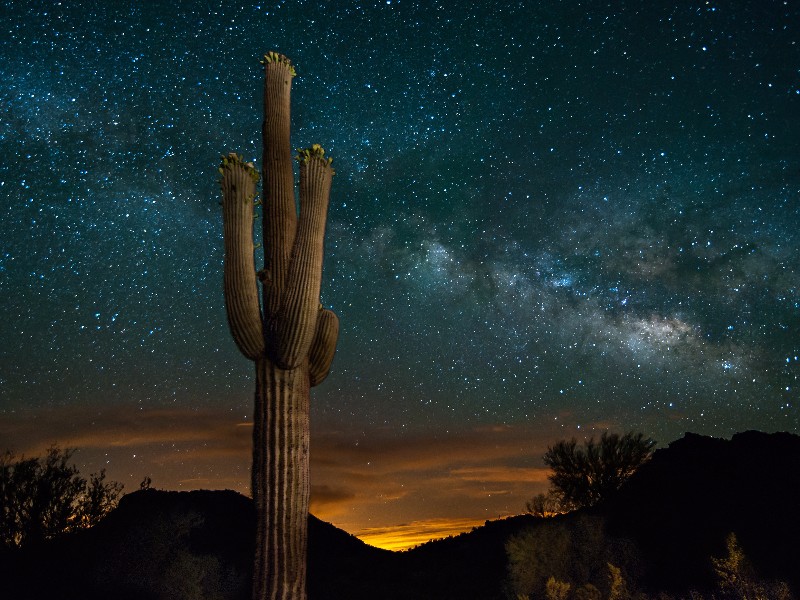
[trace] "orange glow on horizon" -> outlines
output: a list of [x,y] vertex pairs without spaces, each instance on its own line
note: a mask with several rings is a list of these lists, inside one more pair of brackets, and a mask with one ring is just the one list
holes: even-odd
[[475,527],[483,525],[485,521],[466,519],[438,519],[415,521],[404,525],[370,528],[359,531],[355,535],[365,543],[383,549],[394,551],[401,551],[409,549],[429,541],[457,535],[469,531]]
[[[324,427],[312,432],[311,470],[312,478],[310,513],[371,545],[388,550],[405,550],[429,541],[463,533],[484,522],[524,511],[525,502],[547,488],[548,469],[539,460],[549,443],[560,434],[561,421],[545,420],[541,426],[482,425],[458,431],[420,430],[400,435],[391,428],[378,428],[369,435]],[[104,405],[19,411],[0,415],[0,438],[19,454],[39,456],[54,442],[64,448],[78,448],[74,458],[82,474],[107,469],[108,478],[125,484],[125,492],[135,491],[146,475],[151,478],[153,488],[166,490],[231,489],[249,496],[252,440],[249,423],[239,415],[215,406],[187,410],[170,408],[133,412],[129,405]]]

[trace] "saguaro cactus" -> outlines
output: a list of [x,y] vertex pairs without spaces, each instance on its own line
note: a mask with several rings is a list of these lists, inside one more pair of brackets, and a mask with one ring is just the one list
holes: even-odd
[[[220,165],[225,246],[224,275],[225,300],[230,331],[242,355],[255,362],[256,380],[253,444],[252,487],[257,523],[252,599],[306,599],[307,522],[309,498],[309,389],[323,381],[329,371],[338,335],[338,320],[334,312],[322,308],[320,297],[324,235],[333,169],[319,144],[299,152],[300,170],[299,217],[295,201],[290,140],[290,89],[295,70],[287,57],[271,52],[264,56],[263,193],[263,222],[264,268],[256,273],[254,262],[253,221],[259,175],[253,165],[234,153],[223,156]],[[257,280],[263,285],[263,300],[259,303]]]

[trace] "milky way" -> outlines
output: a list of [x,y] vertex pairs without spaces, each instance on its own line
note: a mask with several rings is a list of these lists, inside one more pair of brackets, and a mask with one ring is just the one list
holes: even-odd
[[[0,190],[2,194],[0,413],[6,435],[44,411],[81,411],[80,423],[63,421],[63,428],[98,432],[109,424],[103,415],[221,411],[234,423],[248,423],[253,387],[250,364],[238,354],[227,330],[222,291],[222,233],[216,172],[219,155],[233,150],[260,164],[261,54],[274,49],[289,55],[299,70],[293,89],[293,145],[321,143],[335,160],[322,295],[343,324],[331,377],[312,393],[314,431],[336,432],[339,447],[426,434],[436,439],[484,428],[547,427],[550,435],[581,436],[605,429],[640,430],[666,444],[687,430],[721,436],[747,429],[800,431],[797,406],[800,369],[800,11],[792,2],[682,3],[509,2],[466,9],[462,3],[385,0],[378,2],[72,2],[0,4]],[[152,471],[184,459],[168,438],[155,440],[162,458],[141,466]],[[356,492],[319,488],[344,502]],[[212,486],[218,473],[197,475]],[[235,481],[247,482],[246,463]]]

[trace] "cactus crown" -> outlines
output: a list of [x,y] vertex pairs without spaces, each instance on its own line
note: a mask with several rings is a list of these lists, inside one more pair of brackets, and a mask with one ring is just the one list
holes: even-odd
[[263,65],[274,63],[279,64],[285,64],[289,69],[292,77],[296,76],[296,72],[295,68],[292,64],[290,59],[284,55],[273,51],[268,52],[270,53],[265,54],[263,58],[260,62]]
[[261,179],[258,172],[255,168],[253,162],[244,162],[243,157],[234,152],[231,152],[227,155],[221,155],[221,164],[218,170],[220,174],[224,174],[224,170],[233,166],[234,165],[239,165],[246,169],[246,170],[255,184]]
[[320,144],[314,144],[310,147],[306,148],[298,148],[296,158],[301,164],[306,164],[313,158],[319,159],[328,166],[332,163],[332,157],[325,158],[325,151]]

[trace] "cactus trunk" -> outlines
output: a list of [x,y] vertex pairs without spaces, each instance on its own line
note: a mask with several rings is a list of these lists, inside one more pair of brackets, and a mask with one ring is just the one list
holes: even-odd
[[256,386],[253,443],[252,493],[257,515],[256,541],[252,598],[256,599],[289,600],[305,598],[308,507],[310,487],[309,481],[309,380],[307,368],[281,369],[266,357],[256,361]]
[[[324,309],[319,302],[322,270],[325,227],[333,169],[318,144],[300,152],[300,211],[297,215],[289,140],[289,98],[294,68],[285,56],[270,52],[265,58],[263,235],[265,267],[256,275],[253,260],[253,205],[255,185],[259,177],[253,165],[234,153],[224,156],[220,165],[225,245],[224,281],[227,316],[232,335],[242,354],[256,364],[256,380],[253,446],[252,493],[256,511],[256,539],[252,599],[257,600],[305,600],[306,592],[307,527],[309,499],[309,462],[310,388],[324,381],[330,369],[338,335],[338,319],[332,311]],[[259,301],[256,279],[263,284],[263,308]]]

